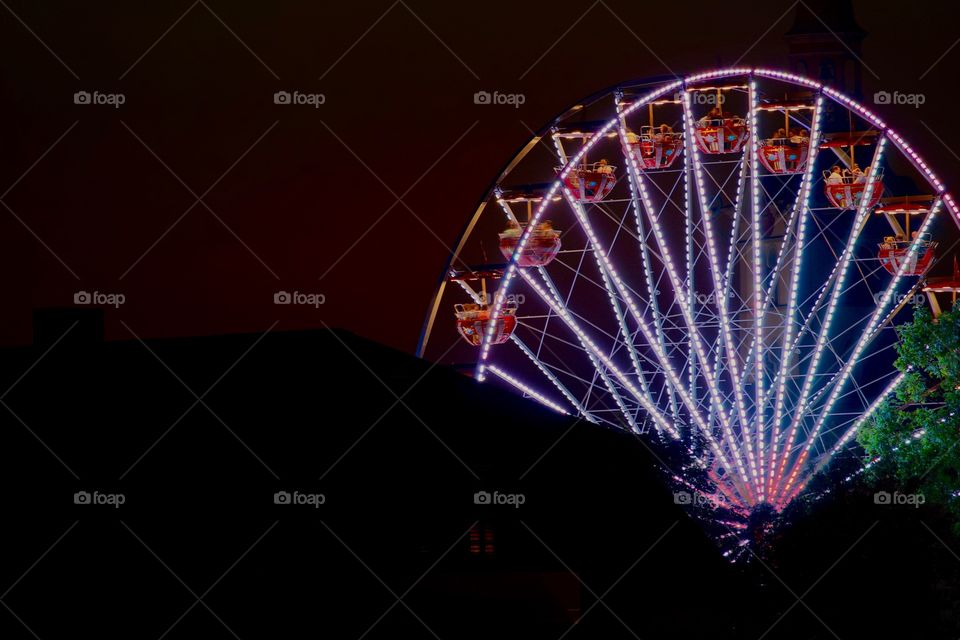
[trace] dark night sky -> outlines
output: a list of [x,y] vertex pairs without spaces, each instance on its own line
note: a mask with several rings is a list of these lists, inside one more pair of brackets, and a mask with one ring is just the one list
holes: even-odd
[[[530,134],[575,100],[626,79],[733,63],[787,66],[783,35],[791,21],[791,2],[735,3],[718,12],[716,2],[644,3],[619,0],[581,4],[548,2],[404,3],[248,2],[215,0],[139,3],[5,0],[0,12],[3,115],[0,142],[0,221],[3,315],[0,344],[29,343],[33,308],[70,305],[77,290],[123,293],[127,304],[105,314],[109,338],[129,338],[122,321],[142,337],[261,331],[278,321],[277,330],[339,325],[401,349],[413,350],[428,301],[447,252],[494,176]],[[865,44],[864,95],[880,90],[924,93],[925,105],[879,107],[879,113],[922,152],[956,193],[960,168],[954,71],[960,59],[956,9],[943,2],[855,3],[859,23],[870,33]],[[319,309],[273,305],[276,290],[324,293],[327,303]],[[472,104],[477,90],[525,93],[527,101],[520,109]],[[327,103],[318,108],[272,104],[277,90],[324,93]],[[124,93],[123,107],[72,104],[78,90]]]

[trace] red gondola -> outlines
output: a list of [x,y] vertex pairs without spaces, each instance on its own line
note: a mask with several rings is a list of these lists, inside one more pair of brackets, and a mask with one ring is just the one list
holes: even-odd
[[708,154],[714,154],[733,153],[741,150],[748,137],[748,128],[744,119],[736,116],[729,116],[715,119],[704,118],[698,121],[695,131],[695,140],[701,152]]
[[877,214],[904,215],[910,216],[915,215],[924,215],[929,213],[929,206],[921,204],[908,202],[901,204],[894,204],[877,207],[874,211]]
[[788,138],[767,138],[759,149],[759,160],[770,173],[786,175],[800,173],[805,169],[810,147],[808,136]]
[[815,109],[814,105],[807,101],[778,101],[763,103],[756,107],[756,111],[779,112],[783,114],[783,126],[759,145],[758,154],[761,163],[771,174],[788,175],[801,173],[805,170],[810,153],[809,131],[802,127],[796,128],[791,125],[791,113],[802,111],[811,111]]
[[850,174],[844,175],[831,175],[826,169],[824,173],[825,185],[825,194],[831,205],[837,209],[854,210],[860,208],[867,185],[872,183],[872,188],[869,201],[866,205],[867,208],[873,208],[879,203],[883,193],[882,172],[878,172],[875,178],[871,180],[866,177],[869,172],[855,176]]
[[[563,179],[564,186],[573,193],[578,200],[588,202],[600,202],[609,195],[616,183],[615,167],[602,161],[595,163],[582,165],[572,168]],[[556,170],[559,175],[563,168],[557,166]]]
[[[465,341],[472,346],[480,346],[490,326],[492,310],[486,305],[475,304],[455,304],[455,313],[458,331]],[[517,325],[516,313],[517,307],[504,305],[495,322],[495,328],[491,338],[491,344],[502,344],[510,338]]]
[[875,144],[879,137],[880,133],[876,130],[856,131],[851,130],[847,132],[826,133],[822,135],[820,142],[820,149],[847,149],[851,150],[857,146],[867,146]]
[[938,318],[942,312],[936,293],[944,293],[951,294],[951,303],[953,308],[956,309],[958,294],[960,294],[960,267],[955,255],[953,266],[953,272],[952,276],[945,276],[929,278],[922,291],[926,293],[935,317]]
[[[522,267],[535,267],[546,266],[556,257],[561,248],[561,242],[560,233],[554,229],[548,220],[537,225],[532,231],[523,249],[517,259],[517,266]],[[506,259],[511,259],[518,245],[522,231],[520,225],[513,225],[499,235],[499,249]]]
[[682,134],[673,131],[664,124],[659,127],[649,126],[642,126],[640,137],[632,133],[628,133],[628,145],[633,156],[644,171],[669,168],[679,156],[683,148],[683,141]]
[[953,271],[952,276],[933,277],[928,279],[923,289],[924,292],[943,293],[952,293],[956,299],[956,293],[960,293],[960,266],[958,266],[958,260],[954,256]]
[[912,242],[891,236],[886,237],[883,243],[881,243],[878,257],[881,263],[888,272],[895,276],[901,267],[905,267],[902,275],[909,276],[921,276],[931,267],[936,255],[935,250],[938,243],[930,241],[930,234],[924,234],[919,238],[917,251],[911,253],[910,249]]

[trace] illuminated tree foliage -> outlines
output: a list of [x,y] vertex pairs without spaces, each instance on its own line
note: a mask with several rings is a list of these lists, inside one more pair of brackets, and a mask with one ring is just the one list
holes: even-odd
[[857,437],[871,461],[880,458],[871,468],[871,476],[874,481],[894,480],[906,490],[923,493],[927,502],[945,507],[955,519],[955,531],[960,535],[960,309],[945,313],[935,320],[926,308],[918,308],[913,323],[901,327],[896,366],[907,375],[894,397],[879,409],[873,421],[862,428]]

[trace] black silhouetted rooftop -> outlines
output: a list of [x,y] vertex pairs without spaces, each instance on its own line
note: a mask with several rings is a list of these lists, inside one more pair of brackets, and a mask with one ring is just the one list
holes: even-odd
[[[817,588],[804,600],[841,638],[893,630],[905,637],[933,637],[956,599],[954,558],[916,521],[916,514],[877,509],[864,491],[795,511],[796,523],[777,534],[772,557],[742,567],[729,565],[698,525],[672,499],[653,453],[633,436],[556,414],[517,395],[336,329],[193,338],[100,342],[95,312],[40,314],[35,346],[0,352],[0,381],[5,389],[0,466],[7,487],[8,543],[22,560],[6,563],[2,577],[9,585],[62,534],[64,538],[4,598],[43,637],[59,637],[60,624],[77,636],[95,628],[100,637],[159,637],[195,600],[184,584],[198,595],[215,585],[204,601],[241,637],[296,637],[306,629],[336,629],[346,637],[359,637],[403,594],[403,603],[382,618],[371,636],[432,637],[419,619],[441,638],[515,637],[557,639],[582,615],[570,637],[638,637],[757,638],[814,582]],[[777,638],[829,637],[821,622],[798,607],[774,629]],[[200,605],[175,625],[181,637],[215,637],[227,631]],[[76,491],[120,492],[127,500],[120,508],[72,504]],[[318,507],[274,504],[275,492],[322,494],[326,502]],[[524,495],[524,505],[477,505],[473,496],[482,491]],[[886,597],[913,615],[892,620],[863,614]],[[115,617],[106,625],[98,610],[107,601]],[[925,576],[936,565],[936,580]]]

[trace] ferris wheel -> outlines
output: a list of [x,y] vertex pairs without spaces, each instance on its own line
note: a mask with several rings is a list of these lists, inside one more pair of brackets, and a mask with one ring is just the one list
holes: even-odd
[[769,69],[733,67],[662,82],[626,84],[579,103],[534,137],[501,175],[467,226],[437,289],[421,340],[421,354],[447,347],[438,336],[458,332],[477,379],[507,386],[557,411],[680,447],[688,459],[673,479],[698,491],[700,498],[745,517],[762,505],[780,512],[904,380],[894,366],[897,324],[911,320],[913,304],[937,304],[937,293],[955,296],[960,284],[929,286],[925,278],[947,255],[945,240],[956,238],[960,212],[945,187],[903,137],[863,106],[829,87],[800,76]]

